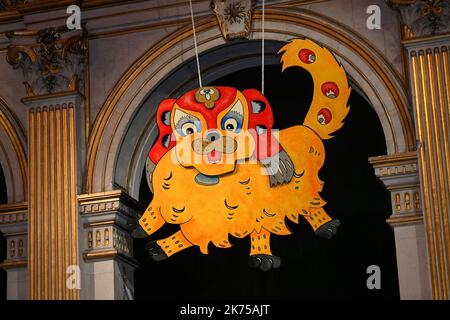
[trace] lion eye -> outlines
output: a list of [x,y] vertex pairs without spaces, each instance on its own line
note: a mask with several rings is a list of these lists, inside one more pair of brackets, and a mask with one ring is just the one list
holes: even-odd
[[196,117],[192,115],[186,113],[178,109],[176,109],[174,113],[174,126],[177,132],[182,136],[186,136],[197,132],[201,132],[202,128],[202,124],[200,120]]
[[225,130],[234,132],[238,127],[238,123],[236,119],[232,118],[228,118],[224,123],[224,128]]
[[244,109],[241,101],[239,100],[238,100],[228,113],[221,119],[221,129],[236,133],[240,132],[243,126],[244,116]]
[[186,136],[194,133],[197,132],[197,129],[194,123],[190,122],[186,122],[188,123],[184,123],[181,127],[181,132],[183,136]]

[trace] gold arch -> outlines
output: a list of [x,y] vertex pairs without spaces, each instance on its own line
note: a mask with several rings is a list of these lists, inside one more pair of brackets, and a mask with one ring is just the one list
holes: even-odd
[[[334,20],[314,14],[320,19],[316,19],[303,15],[298,11],[285,12],[281,13],[275,9],[266,9],[265,20],[303,26],[333,38],[350,49],[366,62],[383,82],[388,90],[394,101],[399,114],[407,151],[414,150],[416,146],[413,123],[405,101],[402,98],[386,70],[381,67],[376,56],[366,50],[345,34],[337,32],[323,23],[324,19],[344,29],[360,41],[373,52],[380,52],[354,31]],[[105,130],[117,103],[133,82],[147,66],[154,62],[167,49],[193,37],[190,23],[166,37],[135,61],[131,67],[126,71],[110,93],[95,119],[89,139],[87,160],[86,185],[87,192],[93,192],[93,182],[95,178],[95,170],[99,149]],[[216,19],[212,17],[207,17],[196,22],[196,30],[198,34],[218,27]],[[389,62],[384,60],[384,64],[388,65],[392,74],[396,75],[398,82],[404,84]],[[257,11],[254,15],[255,20],[261,19],[261,12]],[[260,30],[251,30],[255,32]],[[104,190],[104,182],[102,184]]]
[[[25,149],[21,141],[19,134],[14,127],[17,127],[20,132],[22,136],[24,136],[23,132],[24,132],[19,122],[15,117],[14,114],[8,106],[6,102],[0,97],[0,126],[5,132],[14,150],[15,156],[17,157],[18,161],[19,172],[22,180],[22,189],[24,200],[27,200],[27,158],[26,154]],[[14,187],[12,192],[15,192]]]

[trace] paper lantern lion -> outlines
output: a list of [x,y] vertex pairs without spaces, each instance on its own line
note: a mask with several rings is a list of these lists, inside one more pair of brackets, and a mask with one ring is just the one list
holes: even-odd
[[133,232],[134,237],[149,237],[166,223],[180,225],[180,230],[167,238],[149,242],[147,248],[153,259],[159,261],[192,246],[198,246],[203,254],[207,254],[210,242],[220,248],[230,248],[229,235],[238,238],[249,236],[251,240],[249,265],[265,271],[280,266],[280,258],[272,254],[270,247],[270,234],[281,235],[291,234],[285,223],[285,218],[298,223],[301,215],[307,220],[317,235],[328,238],[334,236],[341,222],[329,217],[323,208],[326,203],[319,195],[324,184],[317,175],[324,162],[325,152],[322,140],[332,138],[331,134],[342,127],[344,119],[349,112],[348,101],[350,93],[345,71],[329,50],[308,39],[293,39],[280,50],[283,71],[291,67],[302,67],[311,73],[314,84],[314,94],[312,102],[303,124],[280,131],[273,130],[273,116],[269,102],[259,91],[252,89],[240,91],[229,87],[205,87],[188,92],[177,99],[162,100],[157,112],[159,136],[149,155],[149,160],[156,165],[152,176],[153,200],[139,221],[139,225]]

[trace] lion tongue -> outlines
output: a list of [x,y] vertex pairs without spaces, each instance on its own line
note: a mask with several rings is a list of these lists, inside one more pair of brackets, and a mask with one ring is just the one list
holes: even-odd
[[209,162],[217,162],[221,160],[222,154],[222,153],[216,150],[212,150],[208,155],[207,154]]

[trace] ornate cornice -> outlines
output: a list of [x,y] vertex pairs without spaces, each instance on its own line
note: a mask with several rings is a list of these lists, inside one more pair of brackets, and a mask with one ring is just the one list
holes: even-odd
[[64,0],[60,1],[48,0],[0,0],[0,23],[7,23],[23,19],[24,15],[28,13],[37,12],[41,12],[45,10],[49,10],[62,8],[72,4],[75,4],[80,1],[72,0]]
[[0,0],[0,12],[5,11],[16,11],[20,13],[39,12],[46,10],[52,10],[66,7],[72,4],[76,4],[84,8],[92,8],[101,7],[119,4],[134,3],[132,2],[147,1],[145,0],[57,0],[59,1],[51,0]]
[[27,202],[22,203],[10,204],[0,206],[0,225],[8,225],[17,223],[28,222],[28,211]]
[[413,213],[411,214],[393,215],[385,221],[389,224],[389,225],[394,227],[399,226],[409,225],[416,224],[422,224],[423,222],[423,214],[421,213]]
[[[417,151],[402,153],[398,154],[383,156],[372,157],[368,159],[374,168],[376,176],[383,180],[396,180],[400,177],[406,177],[412,174],[414,175],[418,172],[417,159]],[[388,189],[395,188],[395,184],[392,186],[388,184],[387,187]]]
[[19,6],[25,4],[26,2],[26,0],[0,0],[0,11],[14,10],[15,9]]
[[85,215],[89,215],[106,213],[113,212],[121,212],[121,213],[131,217],[135,217],[134,212],[142,212],[145,208],[137,201],[121,190],[114,190],[112,191],[79,195],[78,200],[80,208],[80,214]]
[[446,0],[387,0],[388,5],[395,9],[399,12],[401,20],[403,32],[403,39],[406,40],[418,37],[432,36],[440,34],[450,33],[450,2]]
[[78,196],[79,210],[83,224],[83,230],[80,235],[83,244],[82,248],[84,260],[121,258],[134,265],[136,264],[132,258],[133,253],[133,240],[130,234],[134,224],[137,221],[139,214],[145,209],[141,204],[121,190],[115,190],[113,191],[90,194],[86,194]]
[[0,11],[15,10],[24,11],[29,10],[33,10],[38,11],[46,9],[54,9],[74,3],[79,2],[75,0],[64,0],[60,1],[48,0],[0,0]]
[[393,227],[401,225],[418,224],[423,222],[422,206],[421,202],[420,185],[417,158],[417,151],[369,158],[369,162],[373,165],[375,171],[375,175],[380,179],[389,191],[391,195],[392,210],[393,214],[388,218],[386,222]]
[[7,37],[10,38],[13,44],[8,47],[7,58],[8,63],[12,65],[14,69],[21,69],[23,73],[27,98],[37,95],[53,94],[58,92],[75,91],[79,88],[83,88],[82,84],[83,80],[83,64],[84,52],[86,49],[86,42],[83,33],[79,31],[72,32],[63,27],[58,28],[48,28],[40,30],[22,31],[7,33]]
[[28,250],[27,249],[28,207],[26,202],[16,203],[12,204],[0,205],[0,230],[6,238],[6,260],[2,263],[0,263],[0,268],[5,269],[13,269],[22,267],[26,267],[27,263]]
[[22,268],[27,267],[28,262],[26,259],[22,259],[20,260],[5,260],[4,262],[0,264],[0,268],[5,270],[12,269]]
[[[261,7],[261,0],[211,0],[210,5],[213,13],[216,17],[222,34],[225,40],[229,40],[247,38],[250,34],[252,26],[252,18],[256,7]],[[293,1],[272,1],[266,4],[269,7],[277,7],[281,8],[285,7],[288,8],[323,1],[325,0],[297,0]]]

